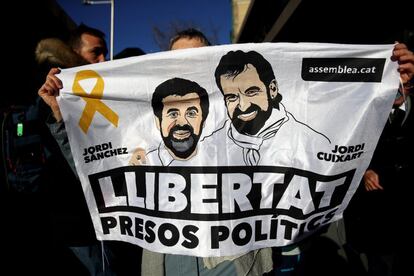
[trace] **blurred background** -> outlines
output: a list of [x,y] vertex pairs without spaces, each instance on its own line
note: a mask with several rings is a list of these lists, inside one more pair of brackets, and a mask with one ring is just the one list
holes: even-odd
[[[111,18],[111,4],[87,4],[81,0],[36,0],[23,3],[16,1],[8,1],[5,8],[12,16],[3,19],[3,26],[9,26],[3,33],[5,49],[6,68],[16,68],[9,77],[19,84],[19,89],[13,93],[5,93],[1,106],[21,102],[33,100],[40,84],[36,74],[37,66],[34,57],[34,50],[39,40],[49,37],[56,37],[66,40],[71,30],[81,23],[97,28],[105,32],[109,48],[111,35],[111,20],[113,24],[113,56],[128,48],[135,47],[149,53],[166,50],[170,37],[178,30],[190,27],[194,27],[202,31],[214,45],[234,43],[261,42],[324,42],[369,44],[384,43],[392,43],[397,40],[404,42],[413,48],[414,40],[413,1],[395,0],[372,1],[368,0],[338,0],[334,1],[314,0],[227,0],[201,1],[179,0],[170,1],[150,0],[141,1],[123,0],[115,0]],[[24,76],[16,75],[16,71],[21,72],[24,67]],[[26,81],[18,81],[22,76]],[[95,3],[99,1],[88,1]]]

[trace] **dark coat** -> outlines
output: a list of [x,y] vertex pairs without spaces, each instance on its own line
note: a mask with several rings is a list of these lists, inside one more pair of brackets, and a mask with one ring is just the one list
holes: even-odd
[[[412,216],[411,210],[413,209],[411,205],[414,199],[413,189],[414,183],[413,177],[414,169],[414,110],[412,105],[407,115],[401,110],[396,109],[387,121],[379,140],[369,167],[379,175],[380,184],[384,190],[366,191],[362,180],[359,188],[345,212],[345,219],[348,242],[354,247],[362,251],[378,254],[389,254],[404,244],[411,235],[407,222]],[[410,95],[406,104],[410,105],[414,102],[414,98]]]
[[[96,240],[92,222],[80,182],[64,157],[56,141],[49,131],[46,126],[46,121],[52,118],[51,111],[49,107],[41,100],[37,102],[42,114],[43,127],[47,128],[43,133],[43,138],[46,146],[51,153],[46,161],[48,180],[46,183],[45,192],[46,193],[45,202],[48,206],[48,213],[50,217],[51,227],[51,232],[54,237],[55,242],[62,242],[69,246],[85,246],[94,243]],[[54,38],[49,38],[39,42],[36,49],[36,59],[46,75],[52,67],[68,68],[87,64],[87,62],[62,41]]]

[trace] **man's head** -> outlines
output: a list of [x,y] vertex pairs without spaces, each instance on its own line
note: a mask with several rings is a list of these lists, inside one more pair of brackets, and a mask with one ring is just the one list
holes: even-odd
[[69,44],[73,50],[81,56],[87,61],[91,63],[96,63],[105,61],[105,57],[108,51],[104,37],[104,33],[96,29],[87,26],[83,24],[81,24],[72,32]]
[[156,119],[157,127],[159,128],[165,145],[173,156],[177,159],[189,159],[195,152],[196,147],[202,132],[202,128],[209,111],[209,104],[208,95],[205,89],[200,86],[195,82],[179,78],[172,78],[158,85],[155,90],[152,97],[152,106]]
[[183,49],[190,48],[194,48],[206,46],[210,46],[211,44],[202,32],[192,28],[190,28],[179,32],[170,40],[169,49],[170,50]]
[[273,70],[269,62],[262,56],[254,51],[247,52],[239,51],[231,51],[222,57],[215,71],[215,77],[217,85],[224,97],[228,115],[237,131],[243,134],[255,135],[263,126],[271,114],[273,107],[278,108],[281,96],[278,92],[278,87]]

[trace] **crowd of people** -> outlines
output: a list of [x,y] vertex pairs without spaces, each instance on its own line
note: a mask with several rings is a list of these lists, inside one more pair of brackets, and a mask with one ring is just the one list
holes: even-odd
[[[82,24],[73,33],[68,43],[55,39],[48,39],[40,42],[36,50],[37,60],[48,72],[44,83],[37,92],[40,98],[36,103],[43,114],[42,119],[49,132],[45,134],[50,154],[47,159],[48,172],[52,172],[46,188],[49,199],[60,200],[49,204],[57,207],[50,210],[53,229],[60,236],[52,238],[60,248],[67,248],[78,260],[88,275],[292,275],[309,275],[306,269],[312,257],[301,249],[311,246],[294,246],[282,248],[265,248],[237,256],[206,258],[152,252],[127,243],[97,240],[78,176],[75,169],[61,112],[56,100],[62,85],[58,76],[60,69],[105,61],[107,46],[102,32]],[[347,239],[359,261],[360,254],[366,254],[369,269],[361,269],[372,275],[402,275],[408,266],[408,256],[404,255],[405,239],[409,236],[408,227],[400,227],[410,215],[405,205],[409,200],[409,172],[413,167],[411,143],[412,139],[413,113],[411,109],[414,68],[414,56],[404,43],[396,43],[392,59],[399,64],[401,83],[398,95],[369,167],[365,174],[359,189],[345,214]],[[237,94],[228,87],[238,86],[237,80],[244,77],[251,79],[251,74],[256,74],[257,86],[264,85],[268,98],[256,103],[263,119],[250,122],[233,120],[228,132],[229,139],[242,143],[245,136],[268,136],[273,134],[263,127],[265,122],[273,120],[272,109],[283,107],[278,96],[274,75],[263,82],[260,69],[273,72],[269,62],[256,52],[234,51],[224,56],[216,71],[216,82],[225,100],[230,119],[244,112],[232,105],[231,98],[236,97],[251,101],[241,89]],[[153,107],[171,96],[169,86],[173,83],[179,83],[184,90],[173,96],[185,100],[191,95],[184,111],[196,109],[199,113],[192,115],[195,142],[190,145],[174,145],[168,141],[169,134],[163,124],[172,125],[161,116],[166,104],[155,115],[165,146],[154,153],[153,163],[163,165],[191,158],[196,150],[197,142],[201,134],[201,126],[208,113],[208,102],[203,101],[206,90],[195,83],[181,78],[173,78],[159,85],[154,92]],[[177,33],[170,41],[169,50],[211,46],[210,42],[203,33],[195,29],[188,29]],[[241,159],[247,165],[258,165],[261,157],[259,153],[246,148]],[[138,150],[133,154],[130,164],[137,165],[152,157]],[[240,63],[233,73],[233,78],[227,79],[221,77],[230,70],[224,66],[232,60],[231,64]],[[304,132],[317,131],[299,122]],[[318,139],[329,141],[328,137],[318,132]],[[139,55],[144,53],[133,51],[133,55]],[[391,222],[384,225],[384,219]],[[273,139],[265,139],[269,144]]]

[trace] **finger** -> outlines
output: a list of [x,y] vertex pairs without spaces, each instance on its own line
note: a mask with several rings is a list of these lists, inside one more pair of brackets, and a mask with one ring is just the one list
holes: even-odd
[[378,190],[383,190],[383,187],[378,183],[374,183],[374,187],[376,190],[380,189]]
[[46,82],[53,82],[55,86],[57,89],[58,90],[63,88],[63,86],[61,80],[54,75],[48,75],[47,78]]
[[400,64],[398,69],[399,69],[400,73],[401,72],[411,73],[412,74],[414,70],[414,64],[412,63],[403,63],[405,64]]
[[376,190],[381,189],[382,191],[382,187],[379,183],[379,179],[377,175],[373,175],[372,178],[371,177],[369,181],[366,182],[369,184],[370,188],[370,190]]
[[407,47],[404,43],[400,43],[396,42],[397,43],[394,47],[394,50],[407,49]]
[[54,96],[58,93],[58,89],[52,81],[52,83],[48,82],[46,82],[43,86],[45,91],[45,95],[46,94],[49,96]]
[[57,88],[58,86],[60,90],[62,88],[62,84],[59,78],[58,78],[55,76],[61,72],[62,71],[58,68],[52,68],[49,72],[46,77],[46,82],[49,79],[53,79],[53,81],[57,83]]
[[403,49],[401,50],[397,50],[393,52],[393,57],[397,58],[400,62],[402,58],[403,59],[406,61],[412,61],[413,59],[413,53],[407,49]]
[[43,84],[39,90],[38,91],[38,95],[41,96],[45,94],[46,92],[47,94],[47,90],[44,84]]
[[51,69],[48,74],[48,75],[52,74],[50,75],[55,75],[60,73],[62,71],[60,69],[55,67],[56,68],[51,68]]
[[394,61],[399,60],[400,57],[405,55],[408,56],[409,56],[413,53],[410,51],[405,47],[395,47],[393,50],[391,59]]
[[371,189],[371,181],[367,180],[364,182],[364,186],[367,191],[370,191]]
[[414,63],[414,57],[413,53],[410,52],[408,53],[409,52],[405,53],[395,55],[395,56],[397,59],[399,64],[412,63]]
[[50,86],[45,83],[45,85],[44,83],[40,89],[39,88],[38,94],[42,96],[42,95],[47,96],[49,93]]

